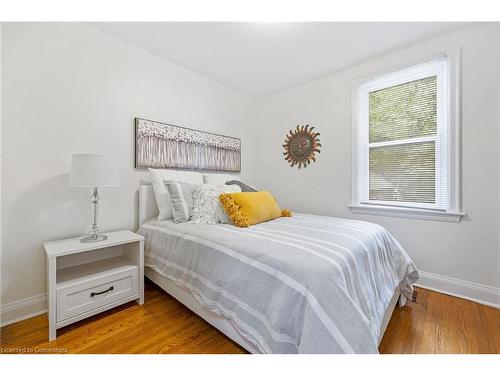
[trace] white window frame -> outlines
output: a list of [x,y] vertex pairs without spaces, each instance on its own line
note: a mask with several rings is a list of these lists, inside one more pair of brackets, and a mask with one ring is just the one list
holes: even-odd
[[[454,56],[439,55],[416,64],[360,80],[353,85],[353,169],[352,202],[350,208],[353,213],[370,214],[458,222],[465,214],[461,212],[460,191],[460,106],[461,50],[459,49]],[[395,141],[378,142],[373,144],[369,143],[368,99],[370,92],[435,75],[437,76],[438,130],[436,135]],[[369,149],[374,147],[425,142],[426,141],[436,141],[436,157],[436,203],[425,203],[382,201],[369,200]]]

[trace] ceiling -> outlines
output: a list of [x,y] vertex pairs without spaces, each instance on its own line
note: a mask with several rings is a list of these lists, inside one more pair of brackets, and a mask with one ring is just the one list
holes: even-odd
[[262,97],[326,75],[358,63],[383,53],[413,42],[462,27],[465,23],[438,22],[398,23],[351,22],[309,23],[266,23],[172,22],[105,22],[87,24],[93,27],[229,87],[256,97]]

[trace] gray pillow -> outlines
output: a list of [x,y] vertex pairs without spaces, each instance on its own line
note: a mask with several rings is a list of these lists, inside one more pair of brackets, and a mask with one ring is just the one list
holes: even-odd
[[177,181],[164,181],[170,195],[170,199],[173,213],[173,222],[178,223],[185,222],[190,220],[192,214],[193,204],[193,193],[199,185],[195,184],[185,183]]
[[257,192],[257,190],[253,188],[238,180],[231,180],[226,182],[226,185],[236,185],[240,186],[242,192]]

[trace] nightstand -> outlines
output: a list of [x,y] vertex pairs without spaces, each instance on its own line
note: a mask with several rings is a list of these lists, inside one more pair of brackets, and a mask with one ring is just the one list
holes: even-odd
[[48,303],[49,341],[56,339],[56,329],[57,329],[130,301],[135,300],[140,304],[144,304],[144,237],[130,231],[119,231],[107,233],[108,238],[104,241],[92,243],[80,243],[80,237],[44,243],[47,261]]

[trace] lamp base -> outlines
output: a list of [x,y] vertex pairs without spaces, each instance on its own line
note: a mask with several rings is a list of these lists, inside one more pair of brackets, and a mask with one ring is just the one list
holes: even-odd
[[102,235],[98,234],[100,235],[91,235],[81,238],[80,241],[82,243],[90,243],[103,241],[107,239],[109,237],[106,235]]
[[97,223],[98,204],[99,198],[98,191],[97,187],[93,187],[93,193],[91,198],[93,217],[93,222],[92,226],[90,230],[90,235],[87,236],[80,239],[80,243],[89,243],[100,242],[105,240],[109,237],[106,235],[100,235],[99,230]]

